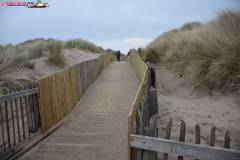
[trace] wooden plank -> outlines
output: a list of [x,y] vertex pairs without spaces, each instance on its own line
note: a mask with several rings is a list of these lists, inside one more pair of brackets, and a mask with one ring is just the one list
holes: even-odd
[[[167,126],[166,139],[170,139],[171,129],[172,123],[172,119],[174,118],[170,118],[169,122],[168,122]],[[164,153],[164,160],[167,160],[168,158],[168,154],[166,153]]]
[[200,139],[201,141],[200,136],[200,128],[199,124],[196,124],[195,128],[196,140],[196,144],[200,144]]
[[86,61],[87,65],[86,71],[87,73],[86,77],[87,75],[87,87],[85,88],[88,88],[89,87],[91,83],[90,74],[91,69],[90,68],[90,61]]
[[[6,100],[4,104],[5,107],[5,111],[6,121],[5,120],[7,129],[8,144],[8,146],[9,150],[11,148],[11,144],[10,141],[11,143],[10,136],[9,124],[8,121],[9,121],[8,114],[8,105]],[[6,91],[4,88],[3,91],[4,95],[6,95]]]
[[40,135],[41,135],[41,131],[39,129],[39,131],[29,137],[21,142],[21,143],[18,144],[12,148],[7,152],[3,154],[0,156],[1,160],[5,160],[9,159],[13,155],[23,148],[25,146],[33,139]]
[[0,97],[0,103],[3,102],[16,99],[17,98],[26,96],[34,94],[38,92],[38,89],[36,88],[32,89],[26,90],[20,92],[9,94],[4,95]]
[[130,140],[131,126],[132,126],[131,123],[131,115],[129,115],[128,118],[128,160],[132,160],[130,159],[131,157],[131,153],[132,155],[130,145]]
[[211,130],[210,142],[210,146],[214,146],[215,144],[215,137],[216,127],[213,127]]
[[22,102],[23,100],[22,99],[24,98],[20,97],[20,104],[21,114],[22,124],[23,138],[23,139],[27,138],[25,136],[25,127],[24,120],[23,107]]
[[[15,123],[14,118],[15,120],[13,112],[13,107],[12,100],[10,100],[11,116],[12,122],[13,138],[13,145],[15,146],[16,145],[16,141],[15,130]],[[10,95],[12,93],[12,89],[10,89]]]
[[76,77],[75,81],[76,87],[75,85],[77,94],[77,98],[78,100],[80,96],[79,91],[79,77],[78,76],[79,72],[78,68],[79,64],[75,64],[74,66],[75,70],[74,68],[75,72],[75,79]]
[[82,88],[82,95],[86,92],[87,88],[87,62],[86,61],[82,63],[81,66],[81,74]]
[[35,94],[31,96],[33,96],[33,106],[34,120],[35,123],[34,126],[35,124],[34,133],[38,130],[39,126],[38,115],[38,111],[37,96],[39,95]]
[[71,106],[72,101],[71,103],[70,93],[71,91],[70,85],[69,74],[69,69],[67,69],[62,72],[63,73],[64,81],[65,90],[66,98],[66,102],[68,110],[68,114],[70,112],[72,104]]
[[59,72],[54,74],[54,91],[56,108],[57,120],[55,121],[59,122],[64,116],[68,114],[68,111],[66,103],[66,98],[64,82],[62,75],[62,72]]
[[2,136],[2,138],[4,150],[5,152],[6,150],[5,144],[4,131],[4,125],[3,120],[4,122],[3,116],[1,102],[0,105],[0,110],[1,122],[0,120],[1,124]]
[[93,73],[94,65],[94,61],[92,60],[90,60],[90,68],[91,66],[90,73],[91,81],[90,86],[94,81]]
[[224,148],[230,149],[230,133],[228,130],[225,134],[224,143]]
[[47,106],[46,104],[45,110],[46,108],[45,112],[47,112],[46,115],[47,115],[46,120],[46,128],[48,129],[50,128],[57,123],[57,119],[56,108],[54,97],[54,88],[53,75],[52,75],[48,77],[47,76],[46,87],[46,92],[47,90],[45,99]]
[[73,66],[69,68],[69,74],[70,86],[71,92],[70,92],[72,104],[71,102],[71,110],[75,107],[77,100],[76,89],[75,85],[76,87],[75,80],[75,73],[74,66]]
[[45,120],[44,115],[45,117],[44,112],[44,87],[43,83],[44,79],[42,79],[38,81],[38,88],[39,88],[38,92],[40,100],[39,99],[40,105],[41,119],[41,124],[42,122],[41,128],[42,126],[42,132],[44,133],[46,131],[45,126]]
[[[25,106],[27,119],[28,127],[27,125],[28,129],[27,127],[28,135],[29,137],[30,135],[30,122],[31,124],[30,115],[29,117],[30,109],[29,111],[30,107],[29,104],[30,106],[29,101],[29,95],[27,96],[22,97],[24,98],[24,100]],[[28,84],[25,84],[24,86],[24,90],[28,90]]]
[[166,153],[174,155],[178,155],[186,157],[202,159],[207,160],[221,160],[232,159],[239,160],[240,158],[240,151],[239,151],[217,147],[206,146],[199,144],[193,144],[185,142],[181,142],[173,140],[166,140],[166,139],[150,137],[132,134],[130,136],[130,146],[133,147],[149,150],[159,152]]
[[[184,121],[182,121],[180,131],[179,141],[184,142],[185,140],[186,126]],[[183,160],[183,157],[182,156],[178,156],[178,160]]]
[[56,122],[57,121],[56,108],[54,104],[53,98],[54,94],[53,83],[53,74],[52,76],[46,77],[39,81],[40,98],[41,110],[42,128],[43,134],[48,129],[53,126]]

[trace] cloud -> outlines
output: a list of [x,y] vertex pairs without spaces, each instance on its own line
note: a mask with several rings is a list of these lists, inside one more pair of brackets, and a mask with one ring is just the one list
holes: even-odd
[[109,48],[115,50],[120,50],[123,54],[127,54],[128,51],[133,48],[137,49],[139,47],[145,47],[148,43],[152,41],[151,39],[137,38],[128,38],[126,39],[125,39],[117,41],[108,41],[96,42],[95,44],[104,48],[104,49],[108,49]]

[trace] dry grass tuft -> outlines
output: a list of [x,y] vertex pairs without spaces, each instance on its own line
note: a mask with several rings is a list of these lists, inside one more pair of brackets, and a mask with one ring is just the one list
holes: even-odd
[[26,67],[30,69],[33,69],[34,71],[35,62],[26,61],[25,66]]
[[66,64],[66,60],[61,50],[62,50],[62,42],[60,41],[54,40],[52,40],[48,42],[47,46],[47,50],[48,50],[50,54],[47,60],[48,63],[53,64],[59,66],[64,66]]

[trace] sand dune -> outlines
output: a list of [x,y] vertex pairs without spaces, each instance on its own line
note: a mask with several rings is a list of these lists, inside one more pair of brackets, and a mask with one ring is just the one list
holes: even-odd
[[167,123],[172,116],[173,118],[173,123],[171,135],[171,140],[178,140],[180,131],[180,126],[182,119],[186,124],[186,136],[185,141],[195,143],[195,125],[199,124],[201,128],[201,143],[209,146],[211,128],[215,126],[217,128],[216,135],[216,139],[215,146],[223,147],[224,140],[224,136],[226,131],[230,131],[231,139],[231,149],[240,150],[240,104],[236,101],[239,97],[239,95],[233,93],[229,93],[213,92],[213,95],[206,94],[199,96],[198,92],[192,92],[192,89],[188,85],[184,83],[184,75],[181,77],[169,71],[163,66],[156,66],[157,78],[158,97],[159,117],[159,122],[158,120],[159,128],[159,137],[166,137],[166,129]]
[[101,55],[100,53],[96,54],[84,51],[73,49],[64,49],[62,53],[63,53],[65,58],[66,58],[67,65],[60,67],[53,65],[48,64],[46,61],[48,57],[47,58],[47,53],[43,56],[39,58],[31,60],[29,61],[31,62],[35,62],[34,69],[30,69],[25,67],[23,68],[19,68],[9,73],[7,73],[3,75],[1,75],[0,81],[0,85],[8,81],[19,79],[34,80],[38,80],[48,76],[65,69],[66,68],[74,65],[81,62],[88,60],[97,58]]

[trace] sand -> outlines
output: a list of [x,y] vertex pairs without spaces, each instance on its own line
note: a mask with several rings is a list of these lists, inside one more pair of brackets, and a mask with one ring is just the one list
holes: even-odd
[[216,134],[216,139],[215,146],[223,147],[224,141],[224,136],[226,131],[230,131],[231,139],[230,148],[236,150],[240,150],[240,104],[236,101],[239,97],[239,95],[232,93],[223,93],[215,91],[213,95],[207,94],[199,95],[199,92],[194,91],[185,83],[184,76],[180,77],[180,76],[167,70],[164,66],[156,65],[156,70],[157,78],[156,76],[158,94],[158,98],[159,118],[158,123],[159,133],[159,137],[165,138],[166,132],[167,123],[172,116],[173,118],[173,122],[171,135],[170,139],[175,140],[179,139],[180,128],[181,120],[185,121],[186,125],[186,136],[185,141],[188,142],[195,143],[195,125],[199,124],[201,128],[201,144],[209,145],[210,135],[211,130],[214,125],[217,129]]
[[98,58],[101,54],[98,53],[96,54],[80,50],[72,49],[64,49],[62,52],[64,56],[66,59],[67,64],[65,66],[59,67],[55,65],[51,65],[46,62],[47,58],[48,58],[47,53],[45,54],[41,57],[36,59],[30,60],[30,62],[35,62],[35,64],[34,69],[30,69],[25,67],[21,68],[19,68],[9,73],[7,73],[3,75],[1,75],[0,80],[0,85],[8,81],[19,79],[34,80],[38,80],[48,76],[65,69],[78,63],[88,60]]

